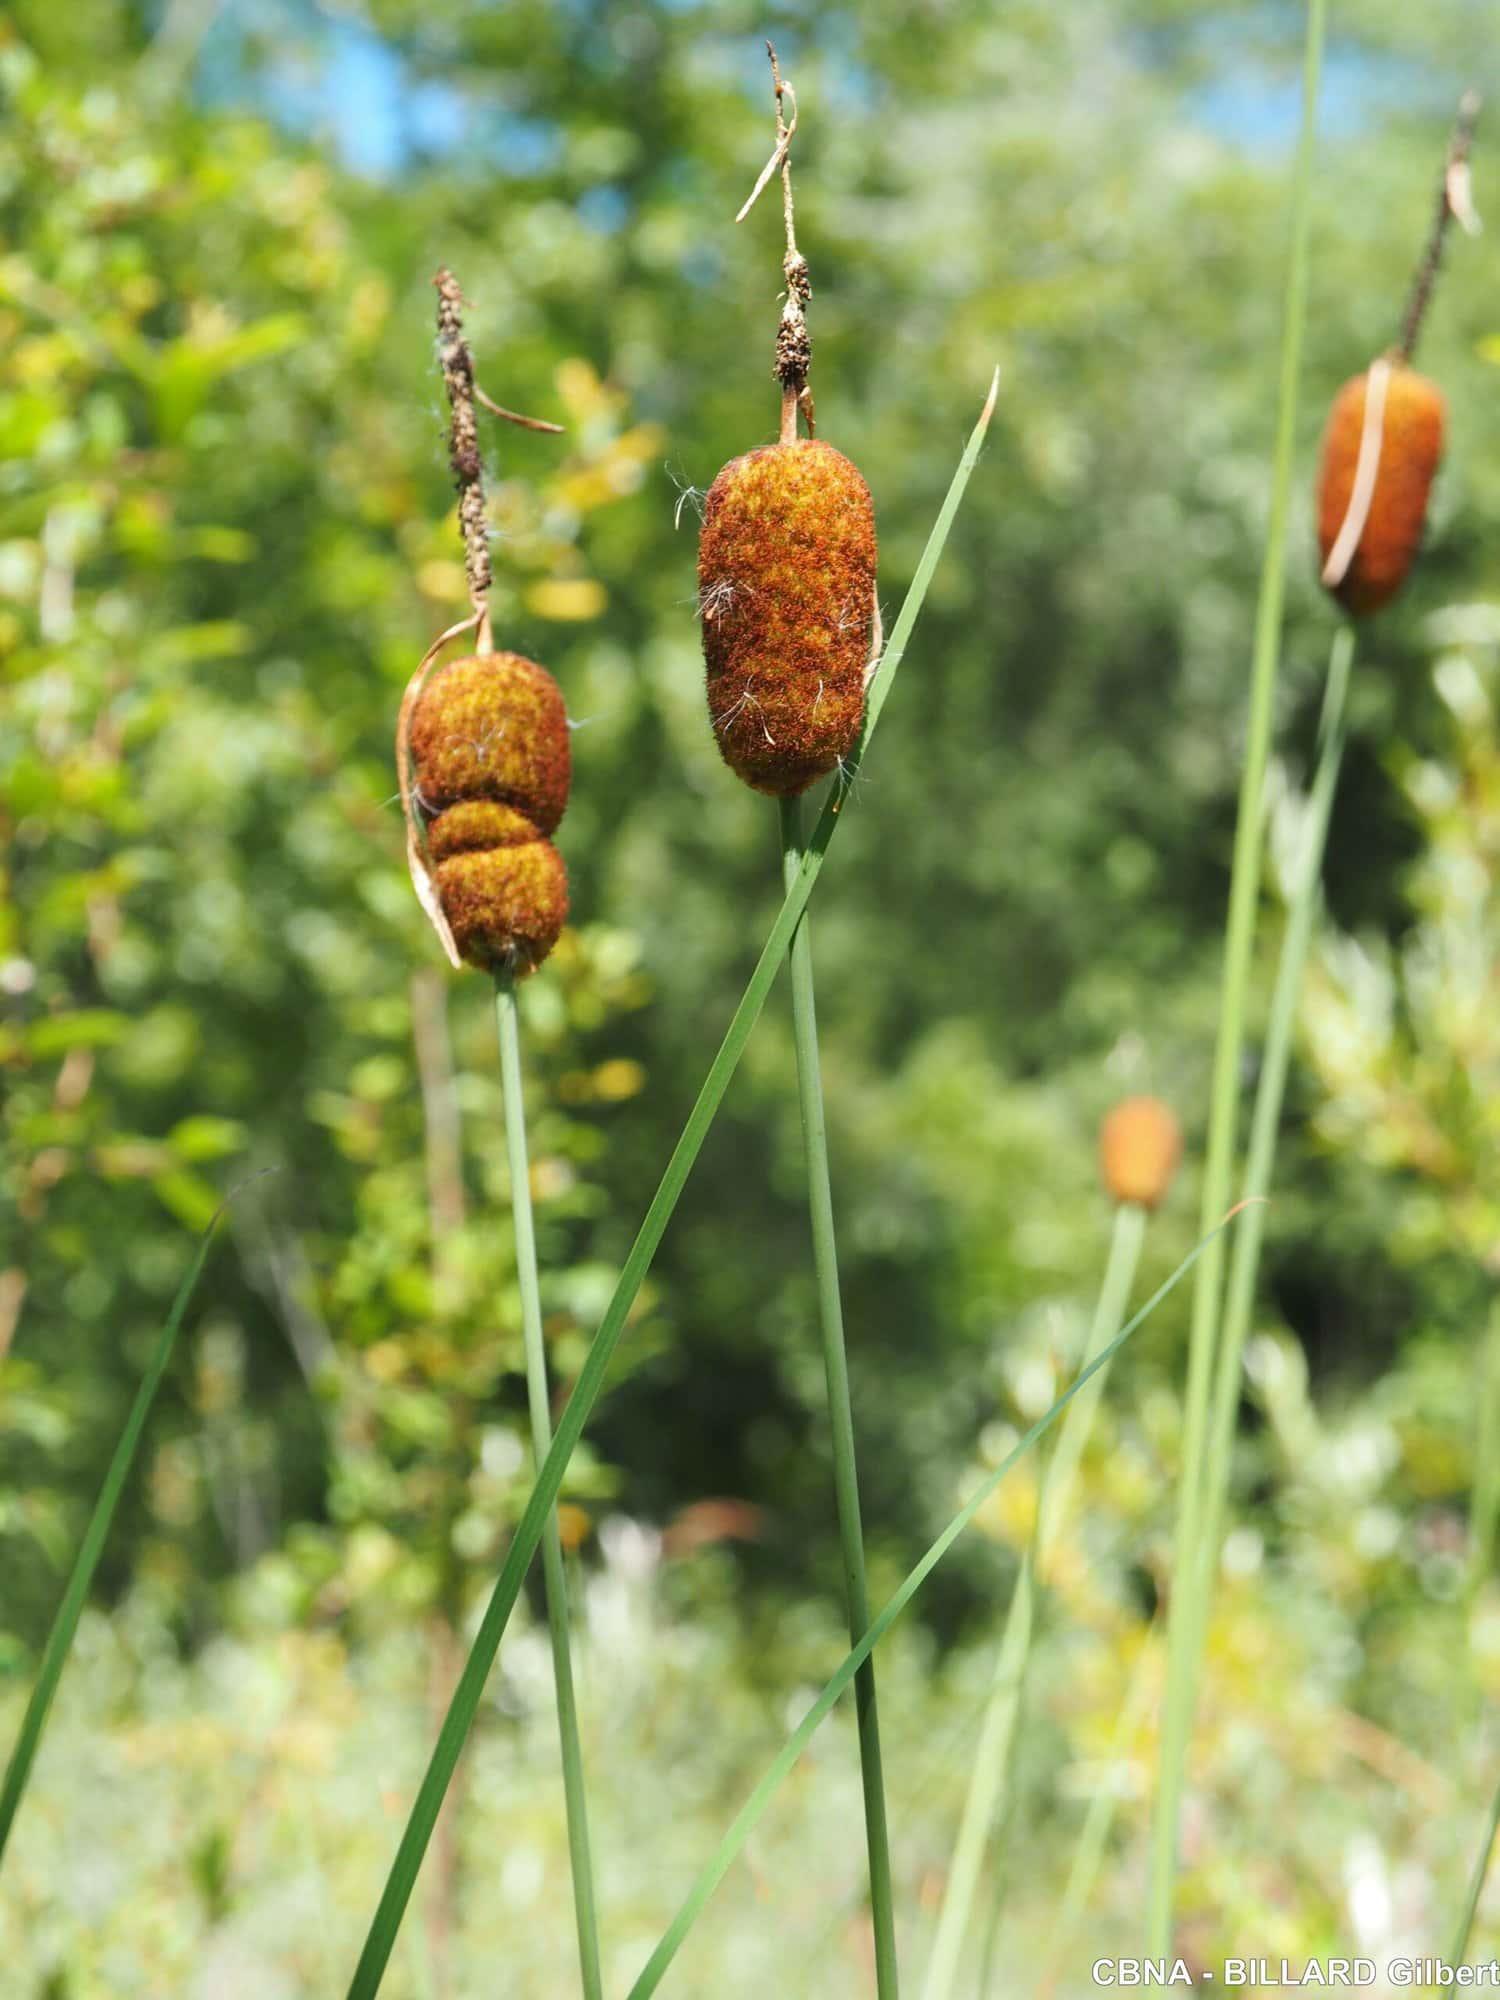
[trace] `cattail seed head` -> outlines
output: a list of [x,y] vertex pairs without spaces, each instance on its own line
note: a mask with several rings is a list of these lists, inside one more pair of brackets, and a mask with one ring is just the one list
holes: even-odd
[[[1445,398],[1434,384],[1404,364],[1394,364],[1389,373],[1376,478],[1366,523],[1346,572],[1331,590],[1350,612],[1360,616],[1379,609],[1399,591],[1418,553],[1431,486],[1443,452],[1446,416]],[[1347,381],[1334,399],[1324,436],[1318,495],[1318,526],[1321,557],[1325,565],[1348,512],[1364,430],[1368,374]]]
[[437,862],[433,878],[460,957],[480,969],[524,975],[535,969],[554,947],[568,913],[567,877],[563,860],[549,840],[535,838],[524,844],[459,852]]
[[1122,1100],[1105,1116],[1100,1135],[1101,1172],[1107,1192],[1116,1203],[1134,1203],[1152,1210],[1164,1199],[1173,1178],[1182,1150],[1182,1133],[1175,1115],[1160,1099],[1142,1094]]
[[485,970],[520,977],[534,970],[551,951],[568,913],[566,866],[549,838],[566,808],[570,778],[570,751],[566,712],[560,691],[547,670],[520,656],[502,652],[456,660],[432,675],[417,696],[405,742],[425,829],[426,862],[440,907],[459,959]]
[[486,800],[462,801],[442,811],[427,829],[428,854],[435,864],[457,854],[523,845],[542,838],[535,823],[513,807]]
[[422,805],[433,814],[462,801],[487,800],[509,805],[524,813],[543,837],[553,833],[566,807],[571,773],[569,736],[563,696],[546,669],[512,652],[458,659],[437,671],[427,683],[413,712],[409,743],[416,785]]
[[708,492],[699,555],[699,592],[711,719],[723,760],[754,789],[776,796],[797,794],[834,768],[854,748],[862,724],[874,596],[876,545],[873,504],[863,477],[848,459],[821,440],[800,439],[755,450],[726,464]]

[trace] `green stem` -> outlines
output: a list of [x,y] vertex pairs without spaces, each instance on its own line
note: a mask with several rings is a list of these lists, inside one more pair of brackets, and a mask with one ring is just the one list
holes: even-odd
[[1208,1243],[1230,1224],[1227,1218],[1210,1236],[1200,1241],[1165,1282],[1044,1415],[1031,1426],[992,1474],[984,1479],[892,1595],[806,1713],[721,1840],[626,1998],[644,2000],[656,1990],[696,1919],[763,1816],[779,1786],[794,1767],[808,1742],[886,1633],[891,1629],[925,1582],[1021,1458],[1125,1344],[1200,1257]]
[[[968,1932],[985,1846],[1000,1813],[1002,1793],[1006,1787],[1021,1707],[1035,1611],[1035,1547],[1026,1552],[1013,1590],[951,1861],[937,1928],[922,1991],[923,2000],[949,2000]],[[997,1925],[1002,1898],[997,1875],[993,1913]]]
[[[1353,623],[1341,621],[1333,640],[1319,728],[1317,764],[1306,807],[1306,816],[1252,1114],[1242,1197],[1249,1205],[1233,1246],[1215,1383],[1212,1428],[1207,1463],[1199,1588],[1201,1613],[1206,1622],[1217,1563],[1227,1497],[1244,1348],[1251,1320],[1295,1020],[1312,932],[1321,903],[1322,872],[1329,821],[1346,739],[1345,715],[1355,640]],[[1205,1633],[1201,1626],[1195,1639],[1200,1661]]]
[[[1076,1939],[1095,1886],[1120,1802],[1119,1789],[1105,1783],[1096,1790],[1087,1809],[1053,1929],[1053,1952],[1041,1990],[1049,1990],[1064,1953]],[[1113,1740],[1111,1763],[1117,1768],[1123,1761],[1144,1720],[1151,1686],[1154,1649],[1148,1636],[1131,1677]]]
[[1469,1595],[1471,1599],[1489,1574],[1494,1560],[1497,1523],[1500,1518],[1500,1297],[1492,1302],[1487,1331],[1476,1450],[1470,1536]]
[[[1046,1470],[1038,1505],[1038,1564],[1042,1569],[1067,1512],[1076,1475],[1106,1383],[1105,1371],[1099,1372],[1069,1408],[1062,1425],[1055,1450]],[[1139,1263],[1148,1216],[1145,1209],[1137,1203],[1122,1203],[1116,1208],[1109,1253],[1082,1364],[1086,1366],[1112,1341],[1124,1318]]]
[[[827,1388],[836,1504],[851,1644],[860,1641],[870,1621],[857,1467],[821,1081],[810,920],[805,914],[794,931],[790,951],[790,972],[801,1114],[821,1340]],[[895,2000],[899,1989],[890,1852],[873,1660],[866,1660],[855,1677],[855,1698],[869,1866],[877,1991],[881,2000]],[[779,800],[784,879],[788,891],[795,885],[805,852],[801,800],[794,796]]]
[[[1043,1567],[1070,1497],[1072,1486],[1105,1383],[1102,1369],[1068,1407],[1053,1456],[1040,1475],[1035,1533],[1012,1594],[979,1743],[957,1835],[931,1957],[923,1988],[923,2000],[949,2000],[969,1929],[985,1845],[999,1818],[1002,1794],[1010,1772],[1034,1623],[1037,1571]],[[1144,1208],[1126,1203],[1116,1209],[1108,1258],[1083,1358],[1084,1367],[1094,1362],[1120,1329],[1138,1264],[1146,1220]]]
[[[568,1593],[555,1507],[548,1512],[541,1537],[545,1589],[555,1682],[569,1847],[582,1987],[586,2000],[603,2000],[584,1773],[571,1659]],[[547,1365],[543,1333],[525,1121],[515,985],[509,975],[496,976],[496,1007],[531,1430],[537,1464],[544,1462],[552,1442]]]
[[41,1665],[0,1790],[0,1853],[3,1857],[97,1564],[102,1553],[125,1483],[141,1442],[147,1419],[169,1362],[185,1311],[207,1258],[217,1225],[229,1200],[211,1218],[159,1334],[111,1461],[46,1643]]
[[1468,1947],[1478,1906],[1488,1872],[1497,1834],[1500,1829],[1500,1785],[1497,1785],[1489,1810],[1483,1840],[1475,1862],[1465,1903],[1446,1962],[1455,1967],[1462,1964]]
[[[515,1532],[416,1795],[350,1985],[349,2000],[370,2000],[377,1993],[436,1820],[508,1621],[562,1483],[565,1468],[601,1391],[625,1323],[810,897],[841,815],[846,787],[825,803],[798,871],[648,1208]],[[851,784],[868,747],[990,424],[998,389],[998,374],[968,442],[868,691],[861,740],[845,766]]]
[[[1264,799],[1278,665],[1298,384],[1306,306],[1311,180],[1327,0],[1308,0],[1305,40],[1302,123],[1293,187],[1291,242],[1286,277],[1270,517],[1257,605],[1247,751],[1239,799],[1201,1212],[1204,1223],[1223,1215],[1231,1182],[1248,986],[1260,879]],[[1218,1240],[1198,1268],[1194,1289],[1168,1640],[1168,1667],[1148,1887],[1147,1953],[1166,1955],[1172,1936],[1180,1804],[1196,1697],[1198,1609],[1194,1601],[1200,1569],[1202,1476],[1223,1275],[1223,1243]]]

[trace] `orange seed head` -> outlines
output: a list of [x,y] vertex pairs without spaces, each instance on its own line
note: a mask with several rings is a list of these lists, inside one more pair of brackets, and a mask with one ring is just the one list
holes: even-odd
[[523,845],[541,838],[537,828],[526,816],[512,807],[486,800],[463,801],[443,811],[430,824],[427,831],[427,845],[430,858],[435,863],[460,853]]
[[507,971],[522,977],[534,970],[554,947],[568,913],[567,877],[563,860],[551,842],[536,838],[524,844],[457,852],[437,862],[433,877],[460,956],[469,964],[492,972]]
[[522,811],[544,837],[554,832],[567,804],[571,766],[566,712],[559,686],[544,668],[514,653],[461,658],[439,669],[426,684],[413,712],[409,743],[418,796],[428,813],[437,813],[462,801],[490,800]]
[[[1333,593],[1352,614],[1363,615],[1379,609],[1399,591],[1418,553],[1431,486],[1443,452],[1446,417],[1445,399],[1434,384],[1405,365],[1393,365],[1388,379],[1381,446],[1369,515],[1350,565]],[[1365,419],[1367,374],[1347,381],[1334,399],[1324,436],[1318,494],[1318,526],[1321,560],[1325,565],[1347,513],[1354,483]]]
[[798,794],[831,770],[855,747],[863,717],[876,567],[875,513],[867,485],[853,463],[822,440],[801,439],[755,450],[726,464],[708,493],[699,554],[699,590],[711,722],[724,761],[752,788],[776,796]]
[[1116,1203],[1134,1203],[1150,1209],[1159,1205],[1168,1191],[1182,1152],[1182,1134],[1176,1117],[1160,1099],[1142,1094],[1122,1100],[1105,1116],[1100,1135],[1100,1155],[1102,1174],[1107,1192]]

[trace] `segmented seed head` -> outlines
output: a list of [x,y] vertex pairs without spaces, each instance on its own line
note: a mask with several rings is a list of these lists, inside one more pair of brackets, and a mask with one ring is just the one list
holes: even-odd
[[[1378,469],[1368,517],[1349,567],[1332,592],[1353,614],[1363,615],[1381,608],[1400,589],[1418,552],[1431,487],[1444,447],[1446,404],[1437,386],[1408,367],[1393,364],[1388,379]],[[1368,376],[1362,373],[1345,384],[1334,399],[1324,436],[1318,494],[1319,540],[1322,562],[1326,564],[1349,508],[1364,427]]]
[[528,843],[453,853],[436,863],[433,878],[460,957],[477,968],[523,976],[534,970],[554,947],[568,913],[567,872],[557,849],[546,839],[531,839]]
[[427,830],[428,853],[434,863],[460,853],[523,845],[542,838],[534,823],[513,807],[486,800],[463,801],[443,811],[432,821]]
[[570,782],[570,750],[565,707],[558,685],[544,668],[514,653],[501,652],[457,660],[435,672],[424,688],[412,716],[409,744],[418,797],[430,814],[462,802],[486,800],[511,806],[525,814],[541,835],[551,835],[564,813]]
[[1142,1094],[1120,1101],[1105,1118],[1100,1132],[1100,1163],[1106,1190],[1116,1203],[1134,1203],[1153,1209],[1165,1198],[1181,1156],[1182,1133],[1175,1115],[1160,1099]]
[[797,794],[834,768],[855,746],[862,723],[876,572],[876,541],[872,497],[859,471],[846,457],[821,440],[800,440],[756,450],[726,464],[708,492],[699,555],[699,591],[711,722],[724,761],[749,785],[771,795]]

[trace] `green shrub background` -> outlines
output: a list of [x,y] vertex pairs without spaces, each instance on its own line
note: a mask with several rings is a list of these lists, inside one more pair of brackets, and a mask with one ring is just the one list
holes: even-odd
[[[1188,1135],[1183,1179],[1147,1245],[1158,1282],[1190,1246],[1247,680],[1251,607],[1264,539],[1298,10],[1265,5],[14,7],[0,24],[0,1741],[17,1719],[100,1470],[186,1254],[226,1185],[276,1166],[232,1214],[155,1418],[0,1891],[0,1931],[23,1939],[18,1992],[331,1992],[346,1975],[429,1731],[423,1635],[463,1625],[528,1484],[519,1336],[488,991],[449,981],[406,880],[390,748],[406,676],[464,603],[432,345],[432,270],[451,263],[470,298],[480,379],[500,401],[567,426],[490,438],[500,642],[544,659],[577,733],[565,826],[577,929],[523,997],[550,1357],[564,1382],[576,1364],[778,899],[774,815],[723,773],[705,719],[694,603],[695,499],[726,458],[774,435],[774,203],[731,222],[770,145],[768,31],[799,89],[799,234],[812,282],[819,430],[860,463],[877,500],[883,602],[893,609],[997,358],[1002,392],[983,458],[815,907],[820,1012],[874,1596],[1049,1399],[1082,1335],[1109,1221],[1093,1163],[1101,1113],[1128,1089],[1175,1105]],[[1412,587],[1366,632],[1263,1273],[1183,1919],[1248,1950],[1331,1950],[1350,1938],[1351,1881],[1385,1882],[1392,1927],[1436,1923],[1453,1902],[1485,1785],[1481,1696],[1500,1685],[1500,1593],[1466,1588],[1477,1388],[1500,1255],[1500,315],[1489,238],[1452,245],[1419,363],[1443,383],[1452,442]],[[840,1647],[838,1581],[784,995],[773,999],[623,1346],[619,1377],[568,1479],[577,1562],[590,1580],[584,1687],[604,1899],[617,1977],[644,1956],[691,1868]],[[1331,625],[1315,582],[1309,486],[1322,412],[1337,385],[1391,338],[1430,212],[1443,132],[1476,57],[1494,66],[1472,5],[1335,4],[1318,182],[1272,854],[1306,768]],[[1037,1681],[1017,1945],[1039,1963],[1081,1800],[1119,1783],[1121,1842],[1097,1912],[1104,1948],[1133,1949],[1149,1742],[1122,1765],[1109,1734],[1153,1610],[1169,1544],[1185,1295],[1152,1320],[1114,1375]],[[900,1639],[886,1707],[905,1926],[919,1952],[1025,1527],[1023,1482],[963,1544]],[[860,1991],[851,1731],[828,1733],[745,1878],[703,1924],[698,1989]],[[569,1946],[547,1687],[509,1643],[471,1781],[462,1949],[483,1967],[499,1947],[489,1874],[535,1959],[516,1961],[517,1992],[554,1993]],[[462,1119],[461,1155],[432,1135],[432,1080],[448,1074]],[[415,1922],[390,1990],[437,1991]],[[1272,868],[1257,962],[1263,1003],[1281,925]],[[1480,210],[1500,212],[1483,123],[1475,157]],[[642,1664],[628,1688],[602,1670],[633,1630]]]

